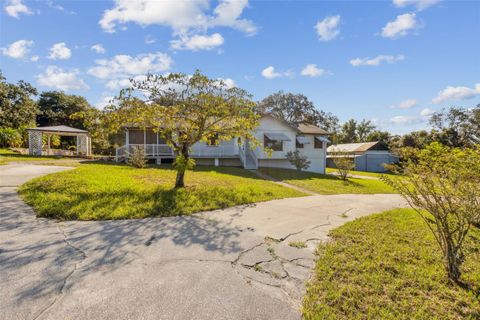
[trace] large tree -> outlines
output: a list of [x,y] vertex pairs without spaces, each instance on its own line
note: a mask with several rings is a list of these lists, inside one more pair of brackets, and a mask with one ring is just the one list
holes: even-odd
[[360,122],[354,119],[350,119],[341,126],[340,130],[334,139],[334,143],[352,143],[370,141],[374,141],[375,137],[385,138],[385,133],[377,130],[375,125],[369,120],[364,119]]
[[433,128],[432,133],[433,139],[451,147],[468,147],[480,143],[480,103],[476,107],[469,109],[455,107],[434,113],[429,121]]
[[318,109],[315,106],[307,97],[301,94],[285,93],[282,90],[265,98],[257,104],[260,113],[268,113],[294,126],[301,123],[312,124],[320,127],[329,132],[336,132],[338,125],[338,118],[332,114]]
[[37,118],[37,126],[65,125],[82,129],[86,129],[82,119],[78,117],[73,117],[74,114],[81,113],[87,113],[94,109],[84,97],[76,95],[69,95],[60,91],[50,91],[41,93],[38,101],[39,111]]
[[179,73],[174,73],[167,75],[148,75],[146,79],[142,81],[131,80],[131,88],[122,91],[119,95],[117,104],[108,107],[110,127],[115,131],[123,125],[128,124],[143,127],[152,127],[172,147],[176,157],[174,166],[177,171],[175,187],[179,188],[184,187],[185,170],[194,165],[189,155],[189,149],[196,143],[200,141],[213,141],[228,140],[238,137],[250,140],[255,146],[258,142],[253,135],[253,131],[258,125],[258,116],[255,109],[255,104],[251,99],[251,95],[244,90],[236,87],[229,87],[223,80],[211,79],[197,71],[191,76]]
[[28,83],[20,80],[17,84],[7,83],[0,70],[0,128],[12,128],[16,129],[28,126],[34,126],[38,108],[36,102],[31,98],[37,94],[37,90]]

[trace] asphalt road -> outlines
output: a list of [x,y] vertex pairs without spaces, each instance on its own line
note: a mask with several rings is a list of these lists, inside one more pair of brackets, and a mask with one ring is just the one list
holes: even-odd
[[[119,221],[63,222],[36,218],[34,212],[20,200],[16,192],[16,186],[36,176],[68,169],[64,167],[25,165],[0,166],[0,319],[259,319],[300,319],[299,308],[315,257],[313,251],[318,242],[326,239],[329,230],[360,216],[407,205],[398,195],[355,195],[315,196],[271,201],[252,205],[196,214],[192,216]],[[309,246],[301,250],[288,245],[293,241],[303,241]]]

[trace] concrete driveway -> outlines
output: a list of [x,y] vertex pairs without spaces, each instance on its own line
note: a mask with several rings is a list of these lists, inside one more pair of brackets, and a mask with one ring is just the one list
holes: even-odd
[[[67,169],[63,167],[27,166],[0,166],[0,318],[5,319],[255,319],[299,319],[299,308],[304,291],[304,285],[314,264],[313,249],[318,242],[325,240],[329,230],[359,216],[407,205],[398,195],[357,195],[315,196],[278,200],[247,206],[207,212],[188,217],[157,218],[137,220],[89,222],[61,222],[35,218],[34,212],[17,197],[15,186],[34,176]],[[308,247],[301,250],[288,245],[293,241],[303,241]]]

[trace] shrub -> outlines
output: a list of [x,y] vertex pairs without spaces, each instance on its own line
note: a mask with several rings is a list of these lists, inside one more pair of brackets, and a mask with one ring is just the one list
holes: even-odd
[[286,156],[287,160],[299,171],[306,169],[308,169],[311,163],[307,158],[308,157],[300,155],[299,151],[297,150],[293,152],[291,151],[286,154]]
[[145,159],[144,152],[144,147],[142,146],[136,146],[133,148],[133,152],[132,152],[128,161],[128,164],[134,167],[139,168],[143,168],[146,166],[147,160]]
[[18,130],[11,128],[0,128],[0,146],[5,147],[18,148],[22,146],[23,142],[22,136],[20,132]]
[[353,158],[349,158],[349,154],[342,152],[339,153],[333,152],[329,154],[333,155],[332,160],[339,173],[341,179],[345,181],[347,180],[349,172],[354,169],[355,166]]
[[404,177],[394,177],[382,176],[383,180],[398,191],[422,217],[434,235],[443,255],[444,264],[449,278],[456,282],[460,282],[460,267],[464,260],[463,244],[466,237],[473,225],[480,221],[480,149],[466,149],[450,148],[437,143],[433,143],[422,150],[408,149],[409,158],[405,157],[402,166],[396,169]]

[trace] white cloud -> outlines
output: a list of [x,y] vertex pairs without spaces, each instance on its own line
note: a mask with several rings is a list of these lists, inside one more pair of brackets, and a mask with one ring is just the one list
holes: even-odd
[[233,79],[229,78],[220,78],[217,80],[221,80],[226,84],[224,85],[228,88],[233,88],[237,86],[236,82]]
[[49,51],[49,55],[48,58],[53,60],[60,59],[65,60],[70,58],[72,54],[70,49],[66,46],[66,43],[62,42],[61,43],[57,43],[52,46]]
[[80,73],[78,69],[74,69],[70,71],[66,71],[56,66],[48,66],[43,74],[40,74],[36,76],[39,85],[47,87],[50,87],[62,90],[72,90],[89,89],[88,85],[85,83],[83,79],[79,78]]
[[179,40],[172,40],[170,43],[172,49],[183,50],[190,50],[194,51],[203,50],[210,50],[216,47],[220,46],[224,43],[224,39],[221,34],[215,33],[209,36],[207,35],[194,35],[190,37],[186,36],[181,36]]
[[390,118],[389,123],[397,125],[410,125],[422,123],[423,123],[429,120],[428,119],[435,111],[429,108],[423,108],[418,115],[411,115],[407,116],[401,115]]
[[48,6],[49,7],[56,10],[63,12],[70,15],[75,15],[76,13],[77,12],[67,10],[62,6],[58,4],[53,2],[52,0],[49,0],[46,2]]
[[248,5],[248,0],[220,0],[219,4],[214,8],[213,12],[209,12],[209,0],[196,0],[184,1],[166,0],[162,1],[154,0],[141,0],[137,1],[125,0],[115,0],[113,8],[105,11],[99,23],[103,30],[107,32],[114,32],[118,25],[132,22],[144,26],[155,24],[171,27],[175,34],[188,34],[200,31],[204,32],[209,28],[220,26],[229,27],[242,31],[248,34],[253,34],[258,30],[252,21],[240,18],[243,11]]
[[30,51],[30,49],[34,44],[35,43],[31,40],[19,40],[12,43],[7,47],[5,48],[1,48],[2,53],[7,56],[11,58],[17,59],[21,59],[26,58],[26,57]]
[[429,108],[425,108],[421,110],[420,115],[424,117],[427,117],[433,114],[435,111]]
[[432,101],[433,103],[438,104],[448,100],[460,100],[469,99],[474,97],[480,94],[480,83],[476,83],[474,88],[471,88],[463,86],[456,86],[458,87],[448,86],[439,92],[437,96]]
[[272,66],[270,66],[262,70],[262,76],[268,79],[273,79],[279,77],[283,76],[282,75],[281,73],[275,71],[275,68]]
[[417,105],[417,101],[414,99],[408,99],[406,100],[405,100],[396,105],[392,105],[391,108],[398,109],[410,109],[416,106]]
[[39,56],[35,55],[36,56],[33,56],[29,59],[33,62],[37,62],[39,60]]
[[390,121],[392,124],[401,125],[407,125],[419,123],[424,121],[422,119],[416,116],[395,116],[391,118]]
[[104,109],[106,106],[111,104],[114,98],[113,96],[103,96],[95,105],[95,107],[99,109]]
[[326,74],[326,71],[323,69],[318,68],[316,64],[307,64],[301,71],[301,75],[311,77],[318,77]]
[[315,28],[319,37],[319,40],[324,41],[329,41],[334,39],[335,38],[339,35],[340,31],[338,27],[340,23],[340,19],[341,21],[340,15],[335,15],[337,16],[329,16],[322,20],[317,22],[315,26]]
[[239,19],[243,11],[248,5],[248,0],[221,0],[217,7],[214,10],[215,16],[211,22],[211,26],[218,26],[231,27],[244,32],[249,35],[253,35],[257,32],[257,28],[252,21],[244,19]]
[[422,10],[426,9],[440,2],[442,0],[393,0],[393,3],[396,7],[401,8],[408,6],[415,6],[417,10],[421,11]]
[[406,57],[403,55],[399,55],[395,56],[391,55],[380,55],[372,59],[368,57],[364,58],[357,58],[350,60],[350,64],[355,67],[362,66],[377,66],[384,62],[389,63],[387,64],[392,64],[399,61],[403,61]]
[[5,6],[4,9],[9,16],[13,17],[18,19],[20,14],[30,15],[34,14],[33,13],[26,5],[22,3],[22,0],[12,0],[7,3],[9,4]]
[[128,78],[124,78],[126,79],[113,79],[107,82],[105,86],[109,89],[114,90],[131,87],[130,86],[130,79]]
[[152,35],[149,35],[145,36],[144,40],[146,44],[152,44],[156,42],[156,40]]
[[[113,79],[107,82],[106,86],[108,89],[115,90],[131,87],[131,83],[130,78],[123,78],[121,79]],[[131,78],[134,80],[137,81],[142,81],[146,79],[146,75],[138,75]]]
[[157,51],[156,53],[140,54],[134,57],[127,55],[117,55],[110,59],[104,59],[96,60],[96,66],[89,69],[88,73],[100,79],[113,79],[126,78],[132,76],[146,74],[150,72],[154,73],[157,72],[161,72],[169,70],[173,62],[171,58],[166,54]]
[[387,38],[396,39],[407,35],[409,31],[418,28],[420,26],[416,19],[416,13],[407,13],[397,16],[395,20],[387,23],[382,29],[381,36]]
[[93,45],[90,49],[94,51],[99,54],[104,54],[106,51],[102,44],[97,44]]

